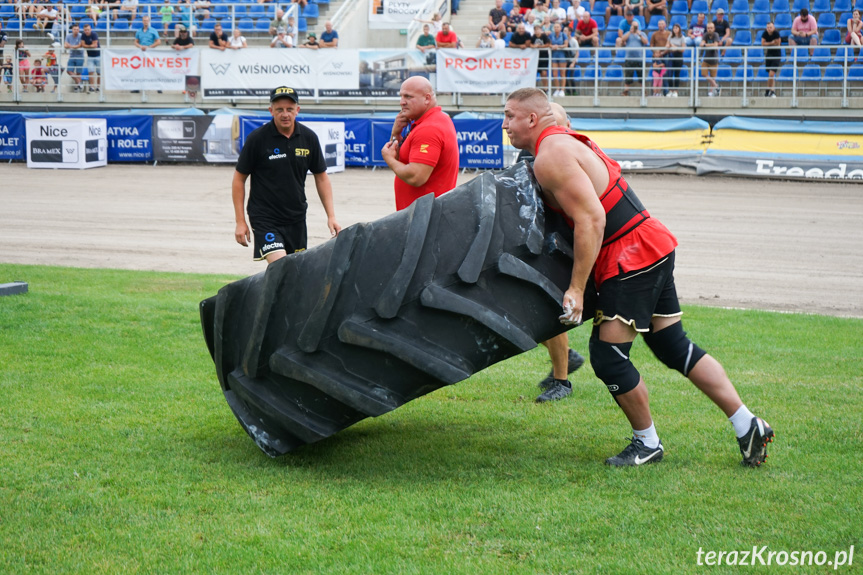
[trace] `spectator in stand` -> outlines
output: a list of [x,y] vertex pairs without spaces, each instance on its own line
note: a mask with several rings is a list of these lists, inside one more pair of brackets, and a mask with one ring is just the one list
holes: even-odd
[[428,24],[424,24],[422,33],[417,40],[416,48],[427,55],[427,64],[429,59],[428,56],[429,54],[433,55],[436,47],[435,37],[430,32],[430,27]]
[[535,5],[534,0],[517,0],[517,1],[521,15],[525,16],[534,9]]
[[274,37],[277,34],[278,28],[286,28],[286,19],[284,10],[279,7],[276,11],[275,18],[270,22],[269,27],[269,34]]
[[191,0],[180,0],[180,5],[176,8],[176,12],[180,14],[179,22],[174,26],[174,33],[175,39],[180,37],[180,25],[183,25],[188,33],[190,38],[194,37],[197,26],[196,27],[197,22],[194,15],[194,9]]
[[627,0],[627,7],[632,11],[634,15],[643,16],[644,7],[643,0]]
[[[8,40],[8,35],[3,29],[3,22],[0,18],[0,62],[3,61],[5,46]],[[5,61],[4,64],[5,67]]]
[[47,84],[47,80],[45,70],[42,64],[42,60],[38,58],[34,60],[34,64],[30,76],[30,82],[34,87],[36,92],[44,92],[45,86]]
[[549,10],[548,16],[552,26],[556,23],[560,22],[562,28],[565,24],[567,19],[567,13],[565,9],[560,6],[560,0],[552,0],[552,6]]
[[195,0],[193,5],[194,13],[195,17],[199,20],[205,20],[209,18],[211,13],[210,10],[212,6],[209,0]]
[[338,32],[333,29],[333,25],[331,21],[325,21],[325,31],[321,35],[320,42],[321,48],[338,48],[339,37]]
[[629,96],[629,87],[634,83],[634,75],[642,69],[642,63],[644,56],[644,52],[634,49],[648,46],[648,39],[646,35],[640,31],[638,21],[632,20],[628,29],[621,38],[621,46],[625,48],[624,71],[625,75],[624,82],[623,96]]
[[646,18],[646,23],[649,23],[654,15],[661,15],[667,22],[669,18],[668,5],[667,0],[646,0],[645,6],[646,10],[645,16]]
[[19,80],[22,85],[22,90],[27,93],[30,80],[30,71],[31,67],[29,50],[26,49],[23,39],[17,39],[15,43],[15,55],[17,60],[19,76]]
[[437,35],[435,39],[436,41],[436,46],[438,49],[447,48],[454,49],[458,47],[458,37],[450,28],[449,22],[444,22],[442,25],[442,30]]
[[597,22],[591,16],[590,12],[585,11],[576,25],[574,35],[579,47],[585,48],[599,46],[599,34]]
[[580,21],[586,9],[581,4],[580,0],[573,0],[566,11],[566,18],[568,27],[574,27],[577,22]]
[[781,65],[781,45],[782,41],[780,33],[776,30],[773,21],[766,23],[766,28],[761,37],[761,45],[764,49],[765,63],[765,68],[768,72],[767,87],[765,94],[765,98],[776,98],[775,87],[775,76],[777,71]]
[[617,33],[618,37],[615,42],[615,46],[618,48],[624,46],[629,37],[625,36],[630,30],[633,23],[637,24],[637,21],[634,20],[634,16],[631,10],[627,7],[624,12],[624,20],[619,23]]
[[82,45],[82,37],[79,26],[76,22],[72,27],[72,31],[66,36],[64,45],[69,54],[66,68],[68,74],[72,79],[74,83],[73,92],[81,92],[84,88],[81,82],[81,71],[84,65],[84,51]]
[[45,63],[46,73],[52,78],[54,85],[52,89],[52,93],[55,93],[58,89],[60,77],[60,69],[57,56],[53,47],[49,47],[45,55]]
[[478,40],[476,46],[478,48],[494,48],[494,39],[492,36],[488,26],[483,26]]
[[139,49],[144,51],[158,47],[161,43],[158,32],[155,31],[150,24],[151,20],[149,14],[142,17],[142,27],[136,31],[134,44]]
[[97,22],[100,16],[106,7],[105,3],[99,0],[89,0],[87,11],[88,16],[94,21],[92,22]]
[[[809,14],[809,12],[806,8],[802,8],[793,22],[791,34],[788,39],[788,44],[791,46],[805,45],[814,46],[818,44],[818,27],[815,17]],[[810,47],[810,54],[813,50]]]
[[134,21],[137,15],[138,4],[138,0],[122,0],[119,9],[114,12],[114,21],[120,17],[128,18],[130,21]]
[[653,58],[664,58],[666,54],[665,47],[666,49],[671,34],[664,19],[659,19],[656,30],[650,39],[650,46],[654,49],[653,54]]
[[733,40],[731,34],[730,24],[725,18],[725,13],[724,9],[720,8],[716,10],[716,17],[713,22],[716,33],[720,36],[720,46],[724,47],[731,46]]
[[[308,3],[308,0],[291,0],[292,2],[293,3],[298,5],[298,7],[297,14],[302,13],[302,10],[305,9]],[[268,0],[266,0],[259,0],[259,2],[264,2]]]
[[541,25],[549,14],[548,10],[543,0],[537,0],[535,7],[531,12],[536,20],[536,25]]
[[507,33],[515,33],[517,28],[518,24],[523,23],[525,20],[519,9],[516,3],[511,10],[509,15],[507,19]]
[[524,23],[519,24],[515,33],[511,37],[509,41],[509,48],[521,49],[522,50],[532,47],[532,35],[527,33]]
[[36,16],[37,20],[33,25],[33,27],[45,32],[53,42],[54,37],[52,33],[54,24],[57,20],[59,13],[52,5],[44,5]]
[[298,46],[301,48],[314,49],[316,50],[320,48],[320,44],[318,42],[317,37],[315,33],[307,33],[307,39],[305,43]]
[[100,41],[97,32],[93,31],[90,24],[85,24],[81,38],[82,47],[86,49],[89,90],[90,94],[99,90],[101,69],[101,58]]
[[719,56],[720,37],[716,31],[714,24],[711,22],[707,24],[707,29],[702,38],[701,43],[703,58],[701,67],[703,76],[707,79],[709,84],[712,89],[708,91],[708,97],[719,96],[722,90],[717,83],[716,78]]
[[[551,41],[549,33],[537,27],[532,40],[532,47],[539,50],[538,69],[539,78],[536,85],[541,89],[545,89],[548,85],[547,79],[549,75],[550,61],[550,55]],[[549,94],[553,90],[549,87]]]
[[[614,15],[619,16],[624,16],[626,8],[626,4],[625,0],[610,0],[608,7],[606,8],[605,15],[606,22],[610,21],[610,17]],[[593,7],[591,5],[591,11],[593,11]]]
[[223,32],[222,27],[220,23],[215,23],[214,29],[209,38],[209,48],[224,51],[228,46],[228,41],[227,34]]
[[686,39],[679,24],[674,24],[667,43],[667,61],[666,63],[669,89],[668,96],[674,97],[678,97],[677,89],[680,87],[680,78],[683,67],[683,59],[686,48]]
[[691,47],[700,46],[703,36],[706,31],[707,27],[706,17],[704,13],[699,13],[696,18],[696,20],[690,27],[687,33],[687,46]]
[[2,80],[3,84],[7,87],[7,92],[12,92],[13,76],[14,72],[14,68],[11,57],[6,57],[5,60],[2,60],[2,69],[0,69],[0,74],[2,74]]
[[158,11],[161,17],[162,29],[166,36],[167,34],[169,25],[173,22],[174,10],[170,3],[170,0],[164,0],[164,2]]
[[232,50],[237,50],[247,48],[247,42],[244,36],[241,35],[239,28],[235,27],[232,32],[232,36],[229,40],[228,48]]
[[[273,38],[270,44],[271,48],[293,48],[293,35],[287,34],[285,27],[279,27],[276,32],[276,34]],[[312,33],[310,37],[315,36]]]
[[488,27],[490,32],[494,31],[505,34],[507,30],[507,25],[508,19],[506,11],[502,7],[503,0],[495,0],[495,7],[490,10],[488,18]]
[[506,41],[496,33],[492,33],[492,37],[494,38],[494,48],[497,49],[502,49],[506,48]]
[[179,51],[182,51],[190,49],[194,47],[194,40],[192,39],[188,29],[185,25],[181,24],[176,27],[178,34],[172,45],[172,49]]
[[566,76],[565,71],[568,59],[568,37],[564,34],[562,26],[563,22],[559,21],[553,24],[552,32],[549,37],[551,43],[552,87],[554,97],[561,97],[565,96],[565,80]]
[[537,22],[533,13],[528,13],[525,19],[525,31],[532,36],[541,28],[541,22]]
[[847,20],[847,32],[845,42],[850,45],[859,46],[863,45],[863,21],[861,21],[860,11],[855,9],[852,14],[852,17]]
[[435,12],[432,16],[431,20],[424,20],[420,18],[415,18],[415,20],[422,23],[426,23],[431,25],[433,29],[433,32],[435,35],[441,31],[443,23],[441,16],[439,12]]

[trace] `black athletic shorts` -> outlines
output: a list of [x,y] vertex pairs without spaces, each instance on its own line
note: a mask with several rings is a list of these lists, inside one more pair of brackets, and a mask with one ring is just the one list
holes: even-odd
[[765,58],[765,66],[767,70],[771,70],[776,71],[781,67],[781,58]]
[[305,250],[307,246],[307,228],[304,221],[292,224],[278,225],[257,221],[253,225],[254,245],[254,252],[253,259],[257,261],[265,259],[268,254],[284,250],[289,254]]
[[632,326],[639,332],[649,331],[650,322],[654,316],[671,317],[682,315],[675,287],[673,275],[675,253],[671,251],[669,255],[647,268],[630,272],[605,280],[599,290],[594,321],[595,325],[607,320],[619,319]]

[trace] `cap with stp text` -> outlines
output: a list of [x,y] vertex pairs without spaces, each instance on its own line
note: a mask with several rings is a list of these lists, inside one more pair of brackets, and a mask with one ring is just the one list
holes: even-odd
[[293,88],[283,86],[275,88],[271,93],[270,98],[271,103],[281,98],[288,98],[292,100],[296,103],[299,103],[298,96],[296,92]]

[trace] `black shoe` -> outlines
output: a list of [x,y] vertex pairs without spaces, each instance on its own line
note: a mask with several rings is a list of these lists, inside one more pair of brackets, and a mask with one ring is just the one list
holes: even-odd
[[765,97],[770,97],[770,90],[766,90],[765,93]]
[[568,396],[572,393],[571,383],[567,380],[554,380],[554,384],[550,387],[535,400],[536,403],[541,403],[560,400]]
[[775,435],[771,427],[763,420],[757,417],[753,417],[749,431],[742,437],[738,438],[739,447],[743,458],[742,464],[751,467],[756,467],[764,463],[767,457],[766,447],[768,443],[773,442]]
[[[569,348],[568,353],[568,362],[567,373],[570,374],[577,370],[584,364],[585,358],[575,351]],[[542,390],[548,390],[554,383],[554,373],[552,369],[546,378],[539,382],[539,388]]]
[[606,459],[605,464],[619,467],[626,466],[636,466],[660,462],[664,454],[664,449],[660,440],[659,446],[653,449],[646,447],[640,439],[632,438],[630,443],[622,452],[615,456]]

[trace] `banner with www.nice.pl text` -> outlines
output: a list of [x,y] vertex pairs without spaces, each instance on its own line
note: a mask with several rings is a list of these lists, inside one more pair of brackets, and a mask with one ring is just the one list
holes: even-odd
[[294,88],[300,96],[313,96],[317,90],[359,88],[359,53],[355,50],[250,49],[238,51],[203,50],[201,57],[201,82],[203,98],[257,98],[268,97],[273,88],[284,85]]
[[464,50],[440,49],[436,53],[437,91],[447,93],[508,93],[521,88],[535,86],[538,63],[538,51],[534,50],[526,51],[514,49],[486,49]]
[[104,49],[103,54],[105,90],[152,90],[181,91],[185,90],[185,80],[187,75],[197,75],[199,67],[199,51],[189,50],[179,53],[172,50]]

